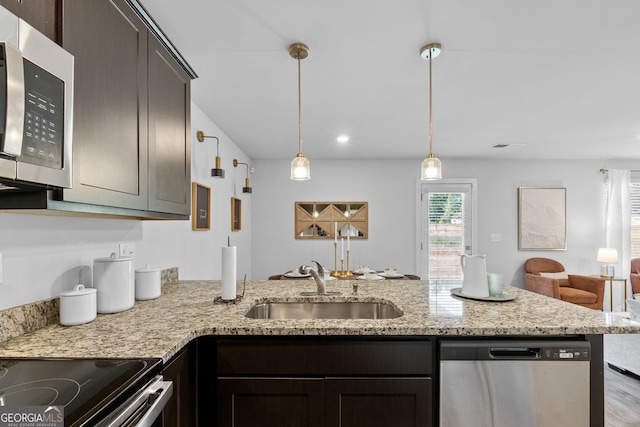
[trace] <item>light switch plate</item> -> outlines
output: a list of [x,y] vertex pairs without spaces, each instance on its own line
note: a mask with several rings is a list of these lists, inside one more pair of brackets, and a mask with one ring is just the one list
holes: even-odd
[[502,242],[502,238],[501,234],[491,234],[490,237],[490,242],[495,243],[497,243]]
[[124,257],[135,258],[135,244],[133,243],[120,243],[119,246],[119,257]]

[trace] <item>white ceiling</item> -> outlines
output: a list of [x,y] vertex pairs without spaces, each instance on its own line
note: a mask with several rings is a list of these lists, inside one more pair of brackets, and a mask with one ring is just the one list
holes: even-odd
[[[297,62],[288,55],[288,45],[301,41],[310,47],[309,57],[301,62],[302,92],[303,152],[310,159],[424,158],[428,151],[428,62],[420,58],[419,49],[430,42],[442,43],[442,54],[433,60],[433,151],[439,158],[558,159],[640,159],[640,1],[632,0],[274,0],[140,0],[199,76],[192,84],[192,99],[251,159],[291,159],[298,153]],[[341,145],[335,141],[339,134],[351,135],[350,143]],[[491,148],[497,144],[520,145],[502,149]]]

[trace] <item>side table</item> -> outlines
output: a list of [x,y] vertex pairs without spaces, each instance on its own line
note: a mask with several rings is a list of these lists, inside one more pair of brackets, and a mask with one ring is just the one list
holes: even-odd
[[627,311],[627,305],[626,301],[627,297],[627,278],[606,277],[602,277],[609,282],[610,306],[610,311],[613,311],[613,284],[614,282],[623,284],[624,298],[624,311]]

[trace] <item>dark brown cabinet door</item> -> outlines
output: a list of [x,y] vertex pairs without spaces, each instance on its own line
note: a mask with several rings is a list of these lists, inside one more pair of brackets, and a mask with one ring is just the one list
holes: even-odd
[[148,104],[149,138],[149,210],[153,211],[189,215],[191,209],[190,138],[190,78],[186,73],[154,36],[150,35],[148,51]]
[[320,427],[324,427],[323,379],[311,378],[219,378],[218,382],[218,427]]
[[169,427],[197,427],[197,390],[196,352],[191,345],[190,345],[172,359],[163,370],[164,381],[173,381],[173,394],[170,400],[163,410],[163,425]]
[[63,47],[75,56],[75,80],[73,146],[73,189],[64,191],[63,200],[142,210],[147,210],[147,45],[148,31],[144,24],[123,0],[65,0],[63,10]]
[[59,42],[59,26],[58,15],[60,0],[0,0],[0,5],[4,7],[11,12],[22,19],[54,41]]
[[370,427],[431,427],[433,417],[431,409],[432,405],[431,380],[427,378],[345,378],[341,379],[326,379],[325,384],[325,408],[326,426],[355,427],[365,426]]

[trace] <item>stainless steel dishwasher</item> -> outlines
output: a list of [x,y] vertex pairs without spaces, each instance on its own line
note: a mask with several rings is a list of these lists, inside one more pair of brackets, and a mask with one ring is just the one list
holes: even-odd
[[588,427],[590,422],[590,345],[588,341],[570,340],[444,340],[440,344],[440,382],[439,415],[441,427],[540,427],[545,426]]

